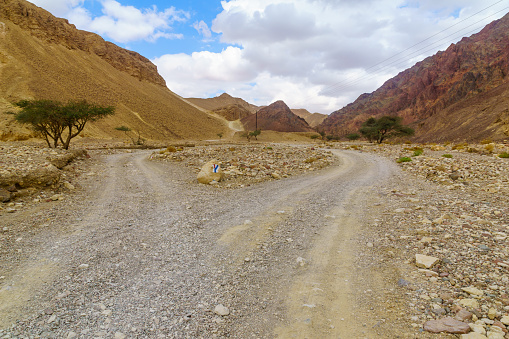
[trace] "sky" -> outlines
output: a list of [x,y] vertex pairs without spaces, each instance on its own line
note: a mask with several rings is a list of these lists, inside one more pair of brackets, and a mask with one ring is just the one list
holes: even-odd
[[372,92],[400,72],[456,42],[479,31],[486,25],[509,12],[509,2],[505,0],[235,0],[226,1],[206,0],[197,1],[126,0],[30,0],[35,4],[49,11],[55,16],[67,19],[78,28],[96,33],[121,47],[135,51],[148,58],[155,64],[170,90],[183,97],[210,98],[225,92],[256,105],[267,105],[281,99],[292,108],[304,108],[311,112],[329,114],[354,101],[360,94]]

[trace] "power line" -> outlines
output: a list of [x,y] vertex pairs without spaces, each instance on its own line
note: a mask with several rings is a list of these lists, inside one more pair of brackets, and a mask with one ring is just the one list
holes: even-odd
[[[485,25],[478,26],[474,29],[464,33],[463,31],[483,21],[492,16],[509,9],[509,7],[505,8],[455,32],[441,39],[412,52],[401,57],[391,62],[372,72],[369,72],[368,70],[382,64],[382,62],[368,68],[366,74],[358,78],[351,77],[331,86],[326,89],[321,91],[321,95],[328,93],[333,93],[359,82],[369,76],[373,73],[377,73],[389,68],[394,65],[399,65],[403,59],[405,63],[409,58],[414,57],[420,54],[420,52],[426,49],[423,53],[426,53],[435,50],[436,45],[442,45],[444,40],[450,43],[458,38],[477,31],[485,26]],[[408,51],[409,49],[405,50],[383,61],[385,62],[396,56]],[[451,39],[447,39],[453,36],[455,37]],[[435,47],[428,48],[432,46]],[[458,33],[462,34],[457,35]],[[419,45],[417,44],[413,46]],[[372,77],[368,79],[374,78]]]
[[[425,46],[418,50],[411,53],[412,54],[405,55],[390,63],[381,67],[376,70],[373,69],[400,55],[429,40],[470,19],[477,15],[502,2],[505,0],[500,0],[490,5],[462,20],[438,32],[394,55],[371,66],[366,69],[367,74],[361,77],[352,76],[329,86],[320,91],[319,95],[323,95],[330,92],[334,93],[341,89],[353,85],[371,75],[368,73],[377,73],[400,61],[400,60],[404,59],[406,60],[409,56],[413,55],[450,37],[462,31],[471,27],[476,24],[505,10],[509,9],[509,6],[503,9],[461,29],[439,40]],[[462,35],[474,32],[485,25],[477,28],[466,33],[462,33]],[[307,97],[303,101],[309,100],[312,96]],[[434,50],[434,48],[425,51],[428,52]],[[376,77],[372,75],[370,79]],[[453,41],[458,37],[455,37]]]

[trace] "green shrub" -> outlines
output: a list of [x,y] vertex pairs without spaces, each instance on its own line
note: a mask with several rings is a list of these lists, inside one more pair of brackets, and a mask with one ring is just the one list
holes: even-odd
[[311,135],[310,138],[314,140],[315,139],[319,138],[321,136],[319,135],[313,134],[315,135]]
[[409,157],[400,157],[397,161],[397,163],[409,162],[413,160]]
[[452,158],[454,157],[450,154],[443,154],[442,157],[448,158]]
[[352,141],[356,140],[360,138],[360,135],[357,133],[351,133],[347,135],[347,139],[352,140]]
[[498,155],[500,158],[509,158],[509,153],[505,152],[502,153]]
[[419,156],[423,154],[424,150],[423,152],[423,149],[415,149],[413,154],[414,158],[415,156]]

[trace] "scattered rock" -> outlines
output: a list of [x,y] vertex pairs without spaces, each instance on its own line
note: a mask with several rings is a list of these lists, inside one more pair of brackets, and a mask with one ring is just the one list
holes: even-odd
[[226,316],[230,314],[230,313],[229,309],[221,304],[218,304],[214,309],[214,313],[221,316]]
[[410,285],[410,282],[407,281],[403,279],[399,279],[397,283],[398,285],[398,286],[402,287],[406,287],[406,286]]
[[429,332],[436,333],[444,332],[457,334],[461,334],[470,332],[470,326],[466,323],[457,320],[450,317],[440,319],[427,321],[424,325],[424,330]]
[[478,300],[474,299],[466,298],[465,299],[461,299],[459,302],[460,305],[466,307],[470,309],[475,309],[479,308],[479,304]]
[[11,192],[3,188],[0,188],[0,202],[5,203],[10,201],[11,199]]
[[465,287],[467,288],[462,288],[463,291],[469,293],[470,295],[474,295],[481,296],[485,293],[484,292],[474,287]]
[[472,313],[464,309],[462,309],[456,314],[455,319],[461,321],[470,320],[472,317]]
[[461,335],[461,339],[486,339],[487,337],[481,334],[475,332],[471,332],[471,333]]
[[222,170],[218,161],[218,160],[213,159],[206,163],[198,174],[197,177],[198,182],[202,183],[203,184],[209,184],[214,181],[216,182],[220,182],[222,178]]
[[296,260],[297,264],[297,266],[302,267],[306,266],[306,260],[304,258],[300,257],[299,256]]
[[438,263],[440,259],[433,257],[425,255],[420,254],[416,254],[415,257],[416,262],[416,266],[422,268],[427,268],[427,269],[431,268]]
[[282,178],[280,174],[278,172],[274,172],[270,175],[275,179],[278,180]]

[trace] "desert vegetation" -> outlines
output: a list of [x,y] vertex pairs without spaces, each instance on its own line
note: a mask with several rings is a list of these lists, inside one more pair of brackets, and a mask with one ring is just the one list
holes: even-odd
[[33,130],[44,138],[49,148],[56,148],[60,140],[64,149],[68,149],[72,139],[80,134],[88,121],[96,121],[110,115],[114,114],[115,108],[112,106],[105,107],[89,103],[85,100],[79,101],[70,101],[65,104],[58,101],[48,100],[22,100],[14,104],[22,110],[15,114],[15,119],[22,124],[29,124]]
[[402,118],[397,116],[382,116],[381,118],[377,119],[373,117],[370,118],[363,123],[359,131],[363,136],[371,142],[376,142],[380,144],[385,140],[391,138],[395,137],[410,136],[414,134],[414,130],[407,126],[402,125]]

